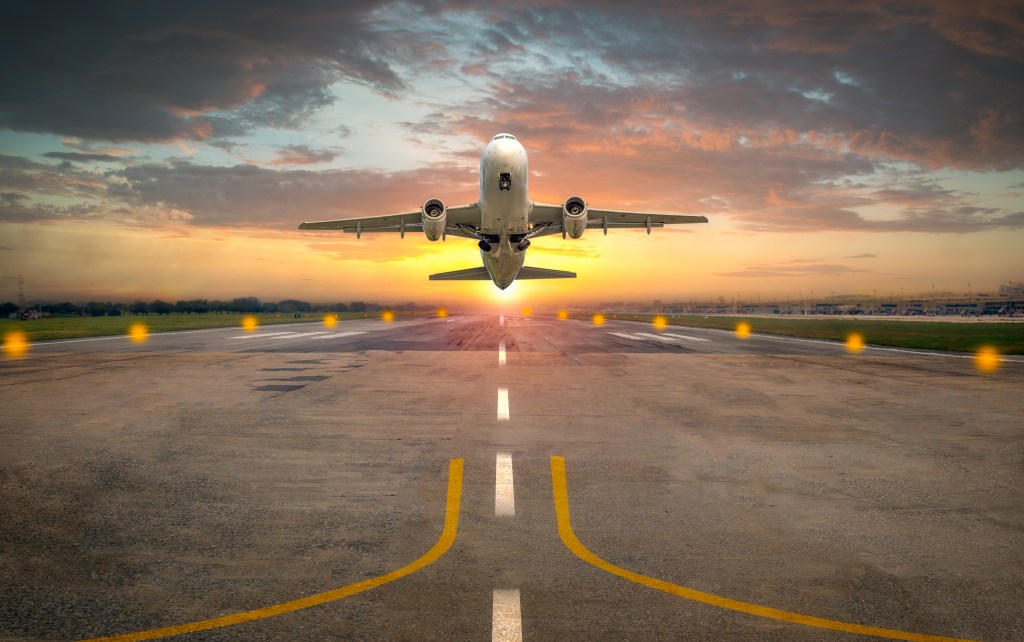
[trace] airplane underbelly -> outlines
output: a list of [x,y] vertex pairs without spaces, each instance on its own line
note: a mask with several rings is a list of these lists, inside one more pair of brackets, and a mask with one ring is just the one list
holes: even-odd
[[528,194],[528,172],[525,152],[517,142],[498,146],[485,155],[482,165],[480,209],[481,207],[481,232],[488,235],[513,234],[525,234],[528,228],[528,216],[531,203]]

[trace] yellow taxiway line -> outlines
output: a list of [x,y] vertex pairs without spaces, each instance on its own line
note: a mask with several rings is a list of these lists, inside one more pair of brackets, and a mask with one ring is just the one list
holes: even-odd
[[390,573],[303,598],[261,608],[205,620],[162,628],[88,640],[82,642],[118,641],[125,642],[152,639],[229,626],[241,623],[270,617],[319,605],[351,596],[396,580],[419,570],[433,563],[449,550],[456,538],[460,507],[463,472],[463,459],[454,459],[450,461],[445,518],[442,534],[433,547],[417,560]]
[[886,638],[919,642],[968,642],[958,638],[944,637],[862,625],[795,613],[711,594],[636,573],[614,565],[597,556],[583,545],[573,532],[570,521],[564,457],[552,456],[551,461],[553,493],[559,534],[563,542],[576,556],[599,569],[644,586],[690,600],[748,614],[807,626]]

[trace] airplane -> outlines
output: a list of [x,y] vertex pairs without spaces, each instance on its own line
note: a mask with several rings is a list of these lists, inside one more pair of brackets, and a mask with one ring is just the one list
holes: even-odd
[[484,148],[480,163],[480,196],[478,202],[449,208],[438,198],[428,199],[419,210],[388,215],[302,223],[299,230],[340,230],[356,234],[357,240],[363,233],[398,232],[403,239],[407,231],[422,232],[429,241],[445,240],[448,235],[478,240],[483,266],[430,275],[429,280],[490,280],[503,291],[516,279],[576,278],[575,272],[524,266],[525,254],[531,239],[560,232],[563,237],[580,238],[585,230],[601,228],[606,236],[609,229],[645,228],[649,236],[651,229],[671,224],[708,223],[705,216],[590,209],[582,197],[572,195],[562,204],[535,203],[529,198],[527,154],[522,144],[510,133],[498,133]]

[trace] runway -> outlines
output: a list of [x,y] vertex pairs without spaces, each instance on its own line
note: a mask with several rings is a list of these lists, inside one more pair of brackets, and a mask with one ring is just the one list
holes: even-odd
[[[838,344],[676,327],[665,329],[611,319],[598,328],[586,321],[493,314],[399,320],[344,321],[332,328],[311,324],[154,334],[142,345],[120,337],[38,343],[21,360],[0,362],[0,544],[0,640],[75,640],[159,630],[181,640],[853,640],[882,635],[896,639],[1024,640],[1024,439],[1021,428],[1024,362],[1009,358],[995,374],[979,374],[969,356],[869,348],[854,355]],[[197,633],[174,628],[213,621]]]

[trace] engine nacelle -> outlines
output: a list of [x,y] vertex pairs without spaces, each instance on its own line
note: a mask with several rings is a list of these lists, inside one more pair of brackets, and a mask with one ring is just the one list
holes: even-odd
[[573,196],[566,200],[563,206],[563,231],[570,237],[574,239],[580,238],[584,232],[587,226],[587,204],[583,199],[577,196]]
[[446,207],[442,201],[438,199],[430,199],[423,204],[422,209],[422,225],[424,233],[428,240],[435,241],[445,236],[446,222]]

